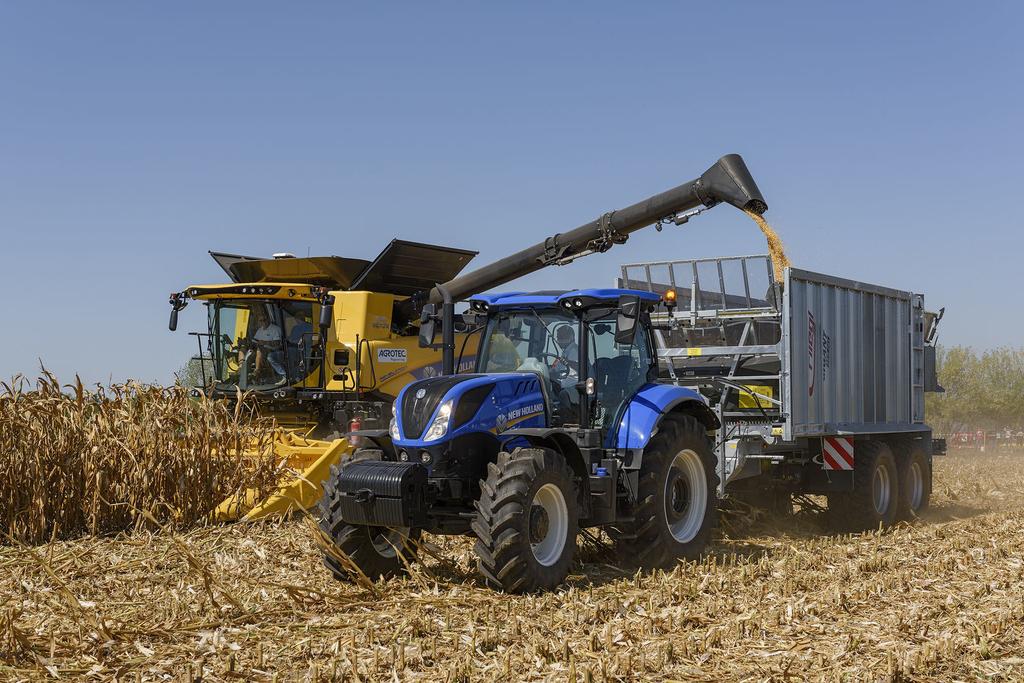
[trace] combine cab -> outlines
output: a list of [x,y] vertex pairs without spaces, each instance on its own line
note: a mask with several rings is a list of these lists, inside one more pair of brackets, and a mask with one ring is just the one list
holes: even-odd
[[[194,300],[207,306],[207,329],[192,333],[199,347],[191,372],[197,393],[234,400],[239,390],[255,395],[264,414],[274,418],[279,429],[274,448],[290,472],[274,496],[258,501],[253,494],[225,501],[215,512],[218,519],[256,518],[313,506],[321,495],[320,485],[331,467],[359,443],[346,435],[353,430],[387,426],[392,400],[407,383],[442,373],[441,354],[436,350],[418,347],[417,293],[455,277],[474,256],[475,252],[397,240],[393,240],[374,261],[332,256],[327,257],[263,259],[210,252],[233,281],[229,284],[195,285],[171,295],[171,330],[176,329],[178,312]],[[462,344],[462,364],[473,366],[475,346]]]

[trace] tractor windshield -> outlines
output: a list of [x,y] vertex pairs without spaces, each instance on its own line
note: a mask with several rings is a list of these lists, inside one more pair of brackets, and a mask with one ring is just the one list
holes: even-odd
[[304,380],[317,368],[312,366],[318,362],[313,353],[313,303],[307,302],[243,299],[222,299],[211,302],[209,309],[209,343],[215,371],[215,388],[223,390],[227,389],[258,390],[289,386]]
[[579,349],[577,344],[579,324],[577,319],[559,309],[526,309],[500,312],[489,319],[479,358],[479,371],[485,373],[518,372],[535,372],[544,380],[548,394],[555,406],[554,414],[559,415],[563,407],[567,417],[571,414],[577,392],[575,386],[579,380]]
[[[552,404],[552,416],[557,424],[579,424],[580,353],[577,341],[580,337],[580,323],[577,318],[555,309],[501,311],[490,318],[481,349],[479,371],[485,373],[516,372],[535,372],[543,378]],[[652,362],[649,340],[644,330],[639,328],[632,343],[620,344],[615,341],[616,317],[614,313],[603,315],[598,311],[598,317],[585,322],[588,366],[582,379],[593,378],[595,394],[588,407],[587,426],[606,428],[612,425],[625,402],[647,381]]]
[[575,374],[578,358],[578,348],[576,342],[577,321],[572,317],[558,310],[530,310],[503,312],[490,318],[481,355],[480,372],[489,373],[534,371],[542,373],[546,377],[564,377],[571,371]]

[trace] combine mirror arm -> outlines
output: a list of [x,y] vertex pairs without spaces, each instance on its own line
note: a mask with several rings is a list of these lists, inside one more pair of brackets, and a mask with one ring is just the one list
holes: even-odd
[[170,315],[169,323],[168,327],[170,331],[175,331],[177,327],[178,316],[178,312],[186,307],[188,303],[188,298],[184,291],[170,294],[169,301],[172,308]]

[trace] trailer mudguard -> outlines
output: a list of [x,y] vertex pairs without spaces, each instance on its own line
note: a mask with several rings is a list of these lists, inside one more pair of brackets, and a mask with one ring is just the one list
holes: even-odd
[[646,446],[662,417],[673,410],[683,409],[691,413],[709,429],[717,429],[720,425],[718,420],[702,395],[694,389],[674,385],[649,383],[645,385],[631,398],[622,414],[617,430],[609,430],[605,446],[621,449],[641,449]]

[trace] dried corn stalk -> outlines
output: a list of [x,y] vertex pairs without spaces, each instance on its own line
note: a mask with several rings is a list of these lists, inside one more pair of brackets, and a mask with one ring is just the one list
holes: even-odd
[[152,524],[145,512],[162,525],[181,528],[203,522],[212,508],[228,496],[251,488],[266,493],[273,489],[276,472],[269,427],[243,399],[234,405],[225,402],[190,398],[185,387],[164,388],[132,382],[87,390],[77,378],[74,384],[62,387],[54,376],[45,372],[33,385],[20,376],[9,383],[0,383],[0,538],[32,543],[87,534],[104,534]]

